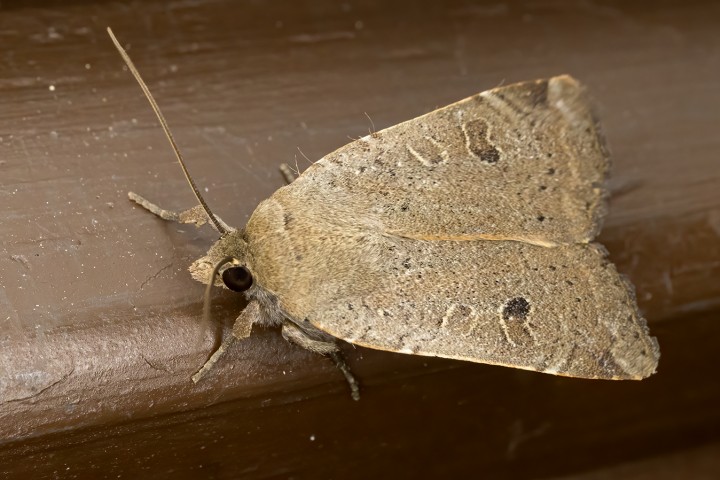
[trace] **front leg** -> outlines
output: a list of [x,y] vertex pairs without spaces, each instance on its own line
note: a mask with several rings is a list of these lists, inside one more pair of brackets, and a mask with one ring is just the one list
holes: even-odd
[[198,383],[224,354],[229,347],[233,344],[235,340],[241,340],[250,336],[252,325],[260,316],[260,308],[257,301],[251,301],[235,320],[231,333],[226,335],[221,345],[192,377],[193,383]]
[[344,375],[351,391],[351,396],[355,401],[359,400],[359,385],[351,371],[341,351],[333,338],[323,332],[319,331],[308,332],[302,329],[292,322],[285,322],[282,327],[282,335],[288,341],[311,351],[329,356]]
[[[193,224],[198,227],[208,223],[208,218],[202,206],[198,205],[182,212],[177,212],[166,210],[140,196],[133,192],[128,192],[128,198],[144,208],[162,219],[179,223]],[[216,219],[224,229],[228,232],[234,231],[234,229],[228,225],[215,214]],[[214,224],[209,224],[215,228]]]

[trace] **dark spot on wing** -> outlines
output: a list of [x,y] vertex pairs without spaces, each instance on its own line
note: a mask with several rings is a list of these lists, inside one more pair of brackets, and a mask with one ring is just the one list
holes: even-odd
[[479,155],[481,160],[488,163],[493,164],[498,162],[500,158],[500,152],[494,147],[490,147],[492,148],[482,151]]
[[470,153],[487,163],[494,164],[500,160],[500,152],[492,143],[488,137],[488,125],[483,119],[477,119],[468,122],[464,125],[463,132],[466,138],[466,144]]
[[517,320],[524,320],[529,313],[531,307],[528,301],[522,297],[517,297],[507,301],[502,312],[503,319],[508,320],[512,319]]

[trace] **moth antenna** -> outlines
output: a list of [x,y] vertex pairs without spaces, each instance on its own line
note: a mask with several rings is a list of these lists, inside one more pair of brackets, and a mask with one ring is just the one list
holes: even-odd
[[210,220],[221,235],[226,235],[228,231],[216,218],[205,201],[196,185],[192,179],[188,170],[183,160],[182,156],[166,121],[159,107],[129,56],[114,35],[110,27],[107,27],[107,31],[110,37],[130,71],[140,86],[144,94],[149,102],[161,125],[181,167],[184,174],[196,197],[202,207]]

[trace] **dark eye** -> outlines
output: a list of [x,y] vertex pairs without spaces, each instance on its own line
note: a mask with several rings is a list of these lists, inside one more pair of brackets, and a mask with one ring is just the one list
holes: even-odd
[[224,285],[231,290],[238,292],[243,292],[250,288],[253,282],[252,276],[248,269],[242,266],[237,266],[231,267],[223,271],[222,278]]

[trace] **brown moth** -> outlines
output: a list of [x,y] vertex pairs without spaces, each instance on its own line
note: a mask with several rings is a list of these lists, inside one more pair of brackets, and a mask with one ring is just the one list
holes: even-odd
[[604,185],[610,162],[600,128],[582,86],[568,75],[498,87],[355,141],[318,160],[296,179],[259,204],[244,229],[233,229],[212,214],[189,177],[162,115],[124,50],[110,32],[112,39],[148,97],[201,204],[181,214],[168,212],[131,193],[129,197],[162,218],[201,225],[209,220],[222,237],[189,270],[199,282],[244,292],[250,304],[241,312],[225,341],[193,379],[202,377],[234,339],[248,338],[253,324],[281,325],[284,338],[312,351],[331,356],[347,378],[354,398],[358,399],[358,386],[340,353],[338,340],[374,349],[479,362],[572,377],[599,379],[642,379],[656,372],[660,349],[638,310],[632,286],[608,260],[603,246],[592,242],[601,228],[607,192]]

